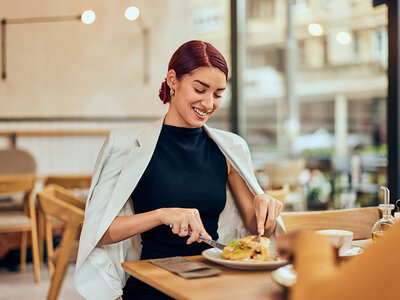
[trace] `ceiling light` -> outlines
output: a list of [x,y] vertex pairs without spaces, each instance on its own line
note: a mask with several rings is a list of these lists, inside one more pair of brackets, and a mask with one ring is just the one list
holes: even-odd
[[81,19],[84,24],[89,24],[93,23],[95,19],[95,15],[94,11],[91,10],[87,10],[82,13]]
[[125,18],[132,21],[137,19],[139,16],[140,12],[138,8],[133,6],[129,7],[125,10]]

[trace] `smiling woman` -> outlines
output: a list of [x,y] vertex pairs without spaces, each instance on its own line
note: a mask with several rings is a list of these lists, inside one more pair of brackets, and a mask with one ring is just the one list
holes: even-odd
[[[112,130],[99,156],[92,179],[92,184],[88,197],[77,262],[75,281],[78,290],[86,299],[114,299],[122,295],[124,299],[164,299],[168,297],[131,276],[128,281],[120,264],[127,259],[150,259],[177,256],[197,255],[209,247],[206,243],[198,243],[199,239],[229,241],[253,234],[270,236],[274,230],[283,230],[280,215],[281,205],[279,201],[264,194],[255,178],[248,148],[244,140],[235,134],[207,127],[205,123],[220,106],[222,93],[225,89],[228,73],[226,61],[217,49],[208,43],[200,41],[189,41],[178,48],[171,58],[166,78],[161,87],[159,94],[161,100],[170,106],[164,117],[152,124],[124,129]],[[236,202],[226,197],[226,185],[228,184]]]
[[228,73],[227,63],[221,53],[213,46],[209,43],[201,41],[192,41],[181,45],[173,55],[169,63],[167,76],[161,87],[159,94],[161,100],[165,103],[171,103],[165,119],[165,124],[190,128],[201,127],[219,107],[221,101],[222,93],[225,89]]
[[171,95],[170,106],[165,119],[165,124],[183,127],[194,128],[202,126],[220,106],[221,99],[221,95],[225,88],[226,80],[225,74],[215,67],[201,67],[182,77],[181,80],[177,80],[176,72],[172,69],[168,71],[167,82],[170,87]]

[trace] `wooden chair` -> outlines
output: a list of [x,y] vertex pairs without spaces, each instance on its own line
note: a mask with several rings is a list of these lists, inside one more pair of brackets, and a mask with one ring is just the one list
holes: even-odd
[[[45,226],[48,256],[48,262],[51,278],[50,287],[47,296],[47,300],[55,300],[58,296],[67,268],[70,256],[81,230],[81,225],[84,219],[85,199],[78,196],[66,189],[56,185],[52,184],[47,186],[37,194],[41,211],[44,215],[46,221]],[[60,220],[64,223],[62,237],[58,250],[58,256],[53,252],[52,233],[50,216],[54,217]]]
[[317,211],[295,212],[282,212],[281,215],[287,231],[295,230],[299,229],[310,230],[335,229],[349,230],[354,232],[354,240],[371,238],[371,230],[376,221],[382,217],[382,213],[378,207],[364,207],[366,208],[361,208],[337,210]]
[[55,175],[47,176],[44,182],[44,186],[51,184],[55,184],[63,187],[67,189],[89,189],[90,187],[92,174],[83,174],[81,175]]
[[0,195],[14,195],[19,193],[23,194],[23,200],[21,210],[11,209],[0,211],[0,233],[6,233],[21,232],[22,236],[21,239],[20,270],[25,272],[26,266],[27,242],[29,232],[31,233],[32,251],[34,270],[34,279],[36,283],[40,283],[40,267],[37,229],[35,199],[33,195],[33,190],[35,186],[36,179],[35,175],[2,175],[0,178]]
[[[53,175],[47,176],[44,180],[43,185],[46,186],[51,184],[55,184],[59,186],[63,187],[72,191],[79,196],[86,198],[87,193],[90,187],[92,174],[80,174],[78,175]],[[47,225],[45,225],[46,221],[45,222],[44,217],[39,210],[39,221],[38,219],[39,227],[38,235],[39,243],[39,250],[40,262],[43,263],[44,251],[43,253],[44,236],[46,235],[46,242],[50,236],[48,231],[46,234],[44,232],[46,229],[47,231],[54,229],[57,231],[62,229],[63,224],[60,220],[52,218],[51,215],[49,220],[47,220]],[[53,267],[49,266],[50,273],[52,272],[52,268]],[[48,242],[52,244],[52,240]]]

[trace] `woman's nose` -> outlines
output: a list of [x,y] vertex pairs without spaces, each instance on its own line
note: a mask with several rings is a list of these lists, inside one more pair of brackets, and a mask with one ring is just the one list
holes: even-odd
[[212,95],[208,94],[205,94],[201,102],[204,107],[208,110],[211,110],[213,106],[213,95],[211,94]]

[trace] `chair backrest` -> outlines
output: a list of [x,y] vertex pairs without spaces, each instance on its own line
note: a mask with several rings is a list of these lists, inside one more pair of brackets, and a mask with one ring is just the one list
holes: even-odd
[[[23,194],[23,201],[22,205],[25,213],[29,216],[31,212],[29,209],[33,209],[35,204],[35,200],[33,196],[33,191],[35,186],[36,180],[36,176],[32,174],[24,174],[22,175],[0,175],[0,195],[4,196],[5,195],[13,195],[19,193]],[[17,208],[12,204],[10,205],[1,205],[0,208]]]
[[378,207],[366,207],[364,208],[336,210],[317,211],[295,212],[282,212],[281,215],[287,231],[295,230],[299,229],[308,230],[337,229],[348,230],[353,231],[355,240],[371,238],[371,230],[375,222],[382,217],[382,213]]
[[23,150],[11,148],[11,149],[0,150],[0,174],[32,174],[36,173],[36,162],[33,156],[28,152]]
[[44,184],[45,186],[51,184],[55,184],[63,187],[67,189],[89,189],[90,187],[92,174],[84,174],[82,175],[52,175],[45,178]]
[[62,187],[54,184],[51,184],[46,186],[43,190],[38,193],[38,198],[41,209],[45,214],[51,215],[67,223],[72,223],[79,224],[83,221],[85,205],[86,200],[85,199]]
[[34,189],[36,177],[32,174],[28,174],[18,175],[12,174],[14,175],[0,175],[0,194],[4,194],[22,192],[29,192]]

